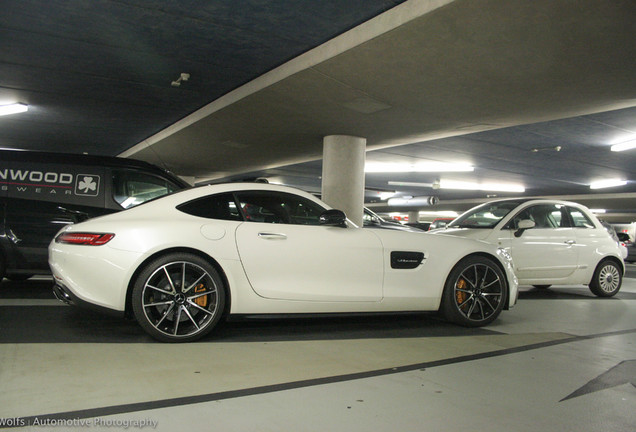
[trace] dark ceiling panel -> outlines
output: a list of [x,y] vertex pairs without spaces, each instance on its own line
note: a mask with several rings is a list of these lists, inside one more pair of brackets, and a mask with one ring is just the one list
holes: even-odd
[[[50,145],[52,150],[116,155],[232,90],[290,59],[399,4],[405,0],[325,0],[316,2],[244,0],[180,1],[52,0],[0,0],[0,91],[0,97],[9,91],[34,108],[22,121],[3,122],[0,131],[0,146],[42,150]],[[177,89],[170,85],[182,72],[190,74],[190,80]]]

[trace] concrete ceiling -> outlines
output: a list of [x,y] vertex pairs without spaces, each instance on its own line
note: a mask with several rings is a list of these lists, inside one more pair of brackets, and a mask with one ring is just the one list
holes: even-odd
[[[369,199],[377,199],[374,190],[392,190],[413,196],[436,194],[442,203],[463,205],[487,198],[484,192],[464,192],[393,186],[389,182],[433,183],[441,178],[522,183],[530,195],[589,195],[591,181],[613,177],[636,181],[636,152],[611,153],[609,145],[636,138],[636,3],[632,0],[536,0],[532,1],[458,0],[417,1],[325,0],[320,2],[270,1],[198,1],[142,1],[131,4],[115,1],[0,0],[0,37],[6,42],[0,52],[0,99],[14,98],[32,105],[28,115],[0,118],[0,147],[121,155],[151,161],[197,181],[224,180],[250,176],[279,177],[282,181],[310,189],[319,187],[322,137],[337,133],[367,137],[369,161],[462,161],[475,165],[474,173],[440,174],[368,174]],[[636,194],[636,182],[621,188],[599,191],[594,196],[629,217]],[[178,88],[169,84],[183,72],[191,74]]]

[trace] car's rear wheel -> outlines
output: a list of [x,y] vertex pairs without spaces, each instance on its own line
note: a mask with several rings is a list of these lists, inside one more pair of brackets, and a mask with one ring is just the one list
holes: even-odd
[[603,260],[597,267],[594,273],[592,280],[589,285],[591,292],[600,297],[611,297],[618,293],[622,284],[622,271],[618,264],[611,260]]
[[488,258],[480,256],[472,256],[464,259],[457,264],[450,273],[444,288],[441,311],[447,320],[468,327],[476,327],[485,325],[495,320],[501,312],[507,299],[507,284],[504,274],[497,264]]
[[174,253],[159,258],[146,265],[135,281],[132,294],[132,306],[135,317],[144,330],[157,340],[168,342],[187,342],[201,338],[212,330],[222,315],[225,303],[225,292],[222,280],[215,268],[204,259],[196,255],[185,253]]

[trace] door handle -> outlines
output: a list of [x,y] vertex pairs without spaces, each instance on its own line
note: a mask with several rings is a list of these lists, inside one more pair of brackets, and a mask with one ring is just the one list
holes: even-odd
[[287,238],[286,234],[278,233],[263,232],[259,232],[257,237],[270,240],[284,240]]
[[576,241],[574,240],[568,240],[564,242],[567,243],[565,244],[572,245],[576,243]]

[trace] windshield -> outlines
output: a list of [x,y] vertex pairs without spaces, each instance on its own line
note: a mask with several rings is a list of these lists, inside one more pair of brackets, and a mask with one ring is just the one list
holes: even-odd
[[507,215],[514,209],[520,205],[523,201],[504,201],[500,202],[486,203],[472,209],[461,215],[447,226],[449,228],[493,228]]

